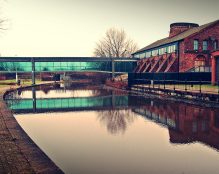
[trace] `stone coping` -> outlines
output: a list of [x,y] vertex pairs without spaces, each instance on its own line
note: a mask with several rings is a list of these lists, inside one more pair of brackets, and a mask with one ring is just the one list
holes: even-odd
[[[4,101],[4,96],[8,93],[20,88],[18,87],[9,88],[5,87],[0,92],[0,173],[42,173],[61,174],[63,173],[49,158],[33,141],[20,126],[13,115],[12,111],[9,109]],[[21,88],[34,87],[32,86],[26,86]],[[43,84],[38,84],[41,85]],[[38,85],[33,85],[36,86]]]

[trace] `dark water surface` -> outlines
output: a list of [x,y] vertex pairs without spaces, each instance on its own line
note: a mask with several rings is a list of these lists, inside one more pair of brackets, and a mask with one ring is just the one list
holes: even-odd
[[15,117],[20,125],[34,141],[65,173],[76,174],[215,174],[219,173],[219,117],[218,110],[181,103],[159,100],[153,100],[129,95],[123,92],[107,90],[97,86],[71,86],[67,88],[58,85],[54,86],[43,86],[14,93],[7,96],[6,101],[15,113]]

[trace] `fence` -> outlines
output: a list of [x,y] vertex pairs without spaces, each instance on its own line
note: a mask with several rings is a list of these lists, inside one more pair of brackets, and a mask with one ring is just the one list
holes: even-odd
[[195,83],[210,84],[211,82],[211,73],[209,72],[188,72],[184,73],[129,73],[128,76],[128,83],[129,87],[130,87],[135,84],[149,84],[153,82],[155,84],[161,83],[161,84],[165,83],[166,84],[172,84],[177,81],[180,83],[182,83],[180,82],[186,83],[190,82]]
[[167,94],[173,96],[180,96],[184,98],[189,98],[189,99],[193,98],[201,100],[210,101],[214,101],[219,102],[219,82],[214,86],[211,85],[211,74],[209,73],[161,73],[157,74],[151,73],[137,74],[129,73],[129,79],[128,77],[129,83],[129,89],[139,92],[143,93],[158,94]]

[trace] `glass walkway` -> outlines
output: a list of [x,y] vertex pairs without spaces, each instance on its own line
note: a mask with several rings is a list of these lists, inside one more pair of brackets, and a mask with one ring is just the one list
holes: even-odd
[[36,72],[65,72],[72,71],[101,72],[123,72],[121,73],[128,72],[132,72],[136,66],[137,64],[137,60],[139,59],[127,58],[107,58],[87,57],[0,57],[0,73],[17,72],[25,72],[23,73],[35,71]]

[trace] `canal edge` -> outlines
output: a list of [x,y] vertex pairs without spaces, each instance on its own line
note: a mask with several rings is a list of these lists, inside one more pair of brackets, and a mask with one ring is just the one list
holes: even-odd
[[[4,159],[8,159],[6,161],[0,160],[0,164],[2,162],[3,167],[1,170],[5,170],[2,172],[13,173],[52,173],[62,174],[63,172],[33,141],[28,135],[22,128],[17,121],[13,115],[12,111],[9,109],[4,100],[4,97],[9,93],[19,89],[23,89],[37,86],[45,84],[54,84],[53,82],[51,83],[46,83],[40,84],[21,87],[5,88],[0,93],[0,112],[1,130],[0,134],[7,134],[7,139],[0,144],[4,146],[4,152],[3,153]],[[7,146],[8,143],[11,146]]]

